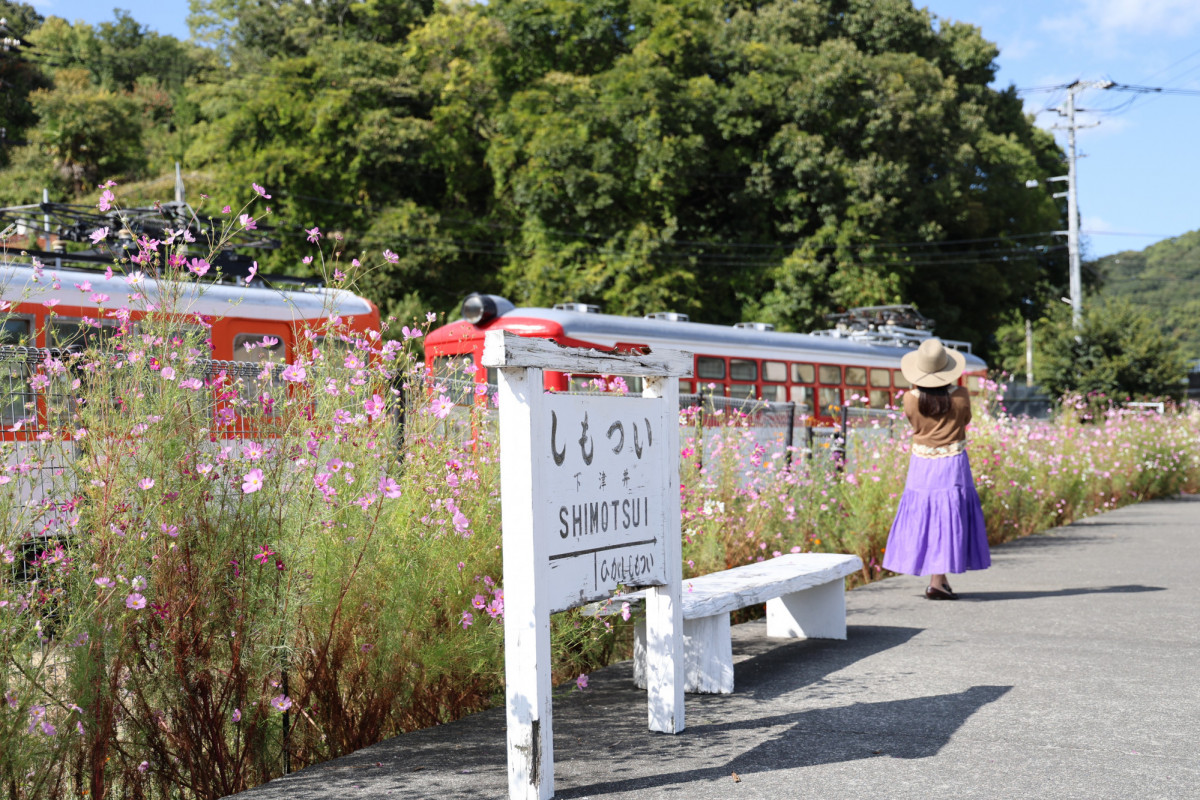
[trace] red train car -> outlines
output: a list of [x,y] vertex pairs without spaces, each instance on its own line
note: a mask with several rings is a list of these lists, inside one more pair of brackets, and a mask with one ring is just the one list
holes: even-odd
[[[780,332],[763,323],[740,323],[728,326],[692,322],[684,315],[671,313],[653,314],[640,318],[602,314],[595,305],[563,304],[550,308],[519,308],[497,295],[472,294],[463,302],[463,319],[434,330],[426,337],[426,363],[438,377],[496,382],[480,362],[485,334],[490,330],[507,330],[522,336],[548,338],[563,345],[622,351],[645,347],[677,349],[695,353],[693,374],[680,380],[680,394],[711,393],[719,396],[805,404],[819,423],[833,423],[844,401],[881,408],[894,403],[897,393],[910,387],[899,370],[900,358],[929,332],[882,328],[867,334],[833,331],[814,334]],[[963,342],[946,342],[964,351],[968,369],[961,382],[975,392],[988,366]],[[546,389],[564,391],[595,377],[546,372]],[[630,391],[640,391],[641,386],[631,384]]]
[[[248,286],[228,283],[182,283],[183,295],[172,304],[176,308],[211,321],[211,359],[259,362],[274,354],[276,361],[291,361],[297,348],[299,331],[333,316],[341,317],[351,332],[380,328],[379,311],[373,303],[348,291],[325,288],[275,289],[257,281]],[[87,270],[44,267],[37,278],[33,267],[24,263],[0,264],[0,295],[5,303],[2,344],[24,344],[37,347],[57,347],[78,344],[115,330],[120,321],[115,315],[122,308],[130,308],[129,320],[136,326],[146,304],[163,306],[162,289],[153,278],[131,281],[125,276]],[[266,336],[278,340],[277,346],[245,350],[244,344],[261,342]],[[141,294],[145,301],[131,302],[130,296]]]

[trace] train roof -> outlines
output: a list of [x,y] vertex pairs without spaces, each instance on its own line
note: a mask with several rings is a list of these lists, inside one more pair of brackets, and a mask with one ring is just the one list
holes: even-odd
[[[288,322],[318,319],[334,315],[342,317],[375,314],[375,307],[369,301],[345,290],[321,287],[288,290],[257,284],[247,286],[202,281],[181,281],[182,292],[177,305],[181,312],[216,317],[239,317]],[[0,263],[0,293],[4,299],[14,304],[21,302],[40,304],[54,299],[64,306],[80,306],[114,310],[130,304],[129,295],[141,292],[151,303],[162,302],[159,282],[145,277],[136,289],[119,273],[107,279],[104,273],[46,266],[41,281],[34,281],[34,270],[28,264]],[[110,296],[108,300],[98,303],[90,299],[96,293]],[[88,283],[91,289],[85,292],[77,287]],[[53,278],[58,280],[60,288],[53,288]]]
[[[592,312],[531,307],[506,310],[487,322],[475,327],[465,320],[444,328],[446,343],[461,337],[463,324],[481,332],[491,329],[506,329],[522,335],[543,335],[537,324],[549,324],[561,327],[564,337],[590,342],[603,347],[610,347],[620,344],[643,344],[648,346],[680,349],[706,354],[737,357],[777,358],[781,360],[804,360],[855,365],[867,365],[898,361],[911,347],[863,342],[846,337],[774,331],[697,322],[621,316]],[[972,353],[963,353],[969,371],[986,370],[987,363]],[[443,341],[436,331],[431,334],[431,343]]]

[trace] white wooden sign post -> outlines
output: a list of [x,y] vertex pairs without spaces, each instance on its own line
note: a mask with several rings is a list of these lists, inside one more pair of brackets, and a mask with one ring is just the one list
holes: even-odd
[[[618,355],[562,347],[550,341],[495,331],[487,333],[482,364],[498,368],[505,609],[505,656],[509,787],[512,800],[547,800],[553,796],[553,759],[550,638],[550,614],[611,596],[618,586],[646,586],[648,715],[650,730],[675,733],[684,729],[684,669],[681,594],[682,577],[678,472],[679,442],[677,377],[692,372],[691,354],[667,350],[644,355]],[[646,387],[641,397],[554,394],[543,391],[543,369],[578,374],[641,376]]]

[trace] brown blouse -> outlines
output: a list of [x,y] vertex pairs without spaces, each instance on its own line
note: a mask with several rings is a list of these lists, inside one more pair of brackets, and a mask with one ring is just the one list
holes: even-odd
[[965,387],[959,386],[951,391],[951,409],[942,417],[928,417],[921,414],[918,406],[920,389],[916,388],[910,390],[903,396],[903,410],[914,430],[914,443],[926,446],[937,447],[944,446],[966,439],[965,429],[971,418],[970,395]]

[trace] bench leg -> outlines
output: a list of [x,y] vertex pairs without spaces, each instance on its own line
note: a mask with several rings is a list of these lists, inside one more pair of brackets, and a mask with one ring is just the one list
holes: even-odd
[[[729,613],[724,613],[711,617],[684,621],[685,693],[715,693],[728,694],[733,692],[734,678]],[[637,619],[634,628],[634,682],[640,688],[646,688],[646,631],[644,619]]]
[[767,635],[771,637],[791,638],[847,639],[844,580],[834,581],[767,601]]

